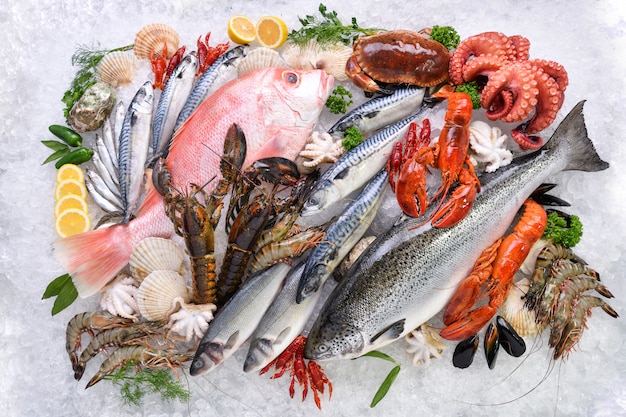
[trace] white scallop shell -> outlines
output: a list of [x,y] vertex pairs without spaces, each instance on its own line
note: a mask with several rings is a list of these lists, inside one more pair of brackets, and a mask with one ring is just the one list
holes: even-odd
[[170,314],[174,312],[178,306],[178,302],[183,302],[188,303],[191,298],[183,277],[175,271],[158,270],[149,274],[140,285],[136,295],[138,307],[143,317],[151,321],[164,321],[168,319]]
[[541,333],[545,327],[536,323],[536,316],[534,311],[528,309],[525,305],[524,295],[527,293],[530,286],[530,281],[526,277],[514,284],[504,302],[500,308],[500,314],[506,319],[519,335],[523,337],[530,336],[535,336]]
[[139,61],[132,51],[115,51],[105,55],[97,66],[96,75],[97,80],[108,84],[114,87],[127,84],[131,82],[134,75],[139,67]]
[[309,70],[312,69],[322,69],[329,74],[334,76],[338,81],[344,81],[348,78],[345,72],[346,63],[352,54],[353,50],[351,47],[343,45],[333,45],[326,47],[320,46],[315,40],[311,40],[307,44],[300,46],[293,43],[288,44],[283,48],[282,56],[289,66],[293,68]]
[[182,267],[184,260],[184,251],[176,243],[169,239],[154,237],[148,237],[137,244],[133,249],[129,262],[131,273],[137,280],[141,281],[150,273],[157,270],[165,270],[178,272],[182,272]]
[[244,58],[242,58],[238,66],[238,75],[241,76],[249,72],[257,69],[287,67],[287,63],[283,60],[278,52],[272,49],[264,47],[260,47],[250,51]]
[[141,59],[149,59],[152,51],[154,51],[154,56],[159,55],[162,51],[164,42],[167,46],[167,59],[171,58],[178,48],[180,43],[180,38],[178,33],[171,27],[165,24],[159,23],[154,23],[146,25],[136,35],[134,43],[134,52],[137,57]]

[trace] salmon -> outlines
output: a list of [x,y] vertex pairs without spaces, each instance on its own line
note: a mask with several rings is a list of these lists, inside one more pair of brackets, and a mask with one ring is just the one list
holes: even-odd
[[[176,189],[185,190],[190,183],[203,184],[212,179],[219,180],[219,163],[227,130],[235,122],[244,130],[247,142],[247,156],[244,167],[261,158],[280,156],[294,160],[310,135],[332,88],[334,78],[321,70],[304,71],[282,68],[270,68],[251,72],[226,84],[206,99],[180,128],[174,136],[166,162]],[[129,222],[68,237],[53,243],[53,253],[56,259],[70,274],[80,296],[86,298],[96,293],[128,264],[133,247],[144,238],[152,236],[170,237],[175,230],[165,212],[162,197],[152,188],[139,209],[135,218]]]

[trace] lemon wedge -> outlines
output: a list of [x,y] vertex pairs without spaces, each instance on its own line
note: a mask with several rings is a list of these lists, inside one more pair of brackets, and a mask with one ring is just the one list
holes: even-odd
[[71,178],[69,178],[57,183],[54,193],[56,202],[66,195],[71,194],[80,196],[82,199],[86,199],[87,191],[84,182]]
[[55,230],[59,237],[63,238],[77,234],[86,232],[90,230],[91,224],[88,214],[82,210],[75,208],[68,208],[60,213],[56,218],[55,223]]
[[242,15],[234,15],[228,21],[228,37],[234,42],[238,44],[248,44],[252,42],[256,39],[255,25],[251,19]]

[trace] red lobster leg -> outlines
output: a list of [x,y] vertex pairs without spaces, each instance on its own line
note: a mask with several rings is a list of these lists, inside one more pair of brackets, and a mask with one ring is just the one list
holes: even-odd
[[150,53],[150,57],[151,69],[154,74],[155,78],[155,82],[153,84],[153,88],[157,89],[163,89],[165,85],[164,84],[163,80],[167,67],[167,45],[165,42],[163,45],[162,52],[156,56],[153,49]]
[[475,172],[472,164],[468,163],[460,171],[458,180],[460,184],[450,196],[447,202],[440,207],[433,216],[432,221],[432,225],[437,228],[445,228],[453,226],[462,220],[469,212],[475,199],[477,193],[480,189],[480,184]]
[[[460,284],[445,310],[444,317],[445,328],[441,330],[440,335],[449,340],[463,340],[474,335],[494,316],[506,297],[513,283],[513,277],[528,254],[532,245],[542,236],[547,220],[547,215],[544,209],[537,203],[531,200],[527,200],[524,205],[524,212],[522,217],[515,227],[512,233],[499,240],[484,252],[474,266],[472,273]],[[490,297],[487,305],[471,310],[473,305],[486,297]],[[493,256],[493,262],[489,261]]]

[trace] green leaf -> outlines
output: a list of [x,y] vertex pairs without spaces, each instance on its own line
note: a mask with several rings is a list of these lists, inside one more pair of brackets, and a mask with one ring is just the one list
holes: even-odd
[[40,142],[43,144],[54,151],[60,151],[58,150],[68,149],[67,145],[61,142],[53,140],[46,140]]
[[375,350],[373,350],[361,356],[366,356],[373,357],[385,360],[390,362],[398,366],[400,366],[398,362],[388,355],[382,352]]
[[57,151],[56,151],[46,158],[42,164],[43,165],[58,159],[62,157],[70,152],[69,148],[65,149],[61,149]]
[[61,289],[53,305],[52,312],[53,316],[66,308],[74,302],[78,296],[77,290],[70,278],[66,283]]
[[51,281],[48,285],[41,299],[46,299],[59,294],[61,290],[66,284],[69,279],[71,282],[71,278],[69,274],[64,274]]
[[[400,371],[400,365],[397,365],[392,369],[383,382],[376,393],[370,405],[370,409],[374,407],[384,398]],[[390,358],[392,361],[394,360]]]

